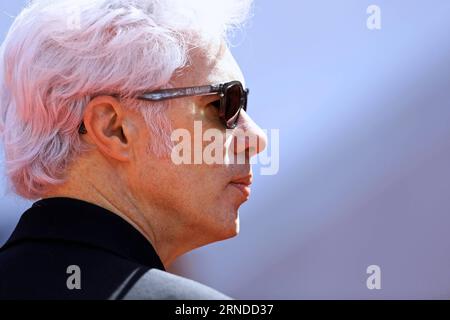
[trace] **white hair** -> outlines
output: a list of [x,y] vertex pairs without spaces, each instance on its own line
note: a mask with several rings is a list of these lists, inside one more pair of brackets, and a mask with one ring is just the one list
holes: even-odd
[[226,38],[227,32],[244,21],[251,5],[251,0],[60,0],[37,0],[31,2],[15,19],[0,49],[0,134],[4,145],[6,173],[13,191],[24,198],[33,199],[42,197],[51,186],[65,182],[69,163],[90,148],[80,139],[78,128],[82,120],[84,108],[93,96],[104,93],[117,93],[128,102],[127,107],[139,109],[150,129],[159,139],[151,142],[151,150],[156,153],[165,152],[170,143],[164,104],[156,104],[140,109],[142,102],[127,99],[138,93],[167,86],[175,72],[184,67],[189,59],[189,48],[205,46],[211,39]]

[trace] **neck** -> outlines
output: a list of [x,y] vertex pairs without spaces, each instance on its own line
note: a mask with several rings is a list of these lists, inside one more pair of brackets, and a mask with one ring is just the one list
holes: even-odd
[[122,193],[114,193],[109,194],[101,190],[94,185],[84,181],[83,186],[72,187],[68,185],[59,186],[57,190],[53,190],[44,197],[68,197],[83,200],[100,206],[123,218],[143,235],[151,244],[156,251],[166,269],[178,256],[196,247],[195,245],[188,246],[189,239],[186,239],[185,234],[173,223],[163,223],[167,214],[158,213],[158,211],[148,207],[144,209],[136,205],[137,201],[130,199]]

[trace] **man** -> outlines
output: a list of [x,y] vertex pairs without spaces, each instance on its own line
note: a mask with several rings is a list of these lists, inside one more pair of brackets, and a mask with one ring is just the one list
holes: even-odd
[[[226,43],[227,31],[243,22],[250,5],[249,1],[104,0],[74,1],[61,0],[47,1],[33,1],[15,20],[2,46],[0,57],[0,125],[5,151],[6,170],[13,190],[22,197],[37,200],[23,215],[12,235],[0,252],[0,298],[55,299],[225,299],[229,297],[196,282],[167,273],[165,269],[180,255],[203,245],[235,236],[239,230],[238,208],[248,199],[252,176],[249,159],[265,148],[266,136],[246,113],[247,97],[243,76]],[[233,155],[245,161],[197,161],[195,153],[207,149],[208,141],[204,139],[198,145],[198,128],[203,132],[221,133],[225,138],[216,154]],[[194,162],[190,164],[179,160],[173,150],[178,146],[173,132],[188,132],[194,147],[183,148],[177,155]]]

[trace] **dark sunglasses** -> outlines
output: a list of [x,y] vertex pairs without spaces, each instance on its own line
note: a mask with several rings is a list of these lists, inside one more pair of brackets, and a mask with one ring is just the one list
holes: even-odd
[[[247,110],[247,98],[249,93],[249,89],[244,89],[240,81],[233,81],[221,84],[189,87],[164,89],[145,93],[137,97],[137,99],[152,101],[159,101],[194,96],[219,95],[220,100],[212,104],[218,108],[219,112],[219,116],[224,125],[229,129],[235,128],[239,119],[241,109]],[[82,122],[79,131],[82,134],[87,132]]]
[[218,104],[213,103],[219,110],[219,117],[227,128],[232,129],[236,127],[239,117],[241,109],[247,110],[247,98],[249,93],[249,89],[244,89],[240,81],[232,81],[226,83],[214,85],[209,85],[193,87],[167,89],[150,92],[138,97],[138,99],[153,101],[159,101],[192,96],[219,95],[220,99]]

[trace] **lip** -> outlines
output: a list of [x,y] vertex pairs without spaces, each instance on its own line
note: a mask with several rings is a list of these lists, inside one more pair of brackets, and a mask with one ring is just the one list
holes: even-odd
[[251,174],[246,176],[238,178],[232,180],[229,184],[234,187],[241,191],[241,192],[246,199],[248,199],[250,195],[251,191],[250,186],[252,183],[252,176]]
[[251,190],[249,186],[244,184],[236,183],[231,182],[230,185],[238,189],[243,195],[247,200],[250,196]]

